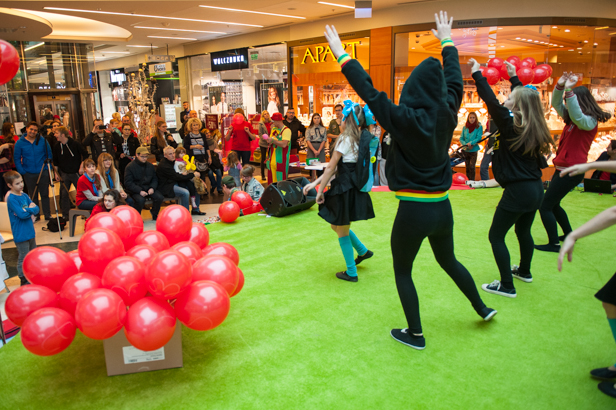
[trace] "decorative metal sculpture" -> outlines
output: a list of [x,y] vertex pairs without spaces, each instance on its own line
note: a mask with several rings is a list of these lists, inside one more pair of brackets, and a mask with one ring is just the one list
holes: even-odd
[[139,69],[138,73],[131,73],[128,83],[128,98],[129,106],[133,114],[133,119],[137,125],[137,133],[141,145],[145,145],[149,143],[151,137],[150,122],[151,118],[154,114],[155,110],[150,107],[154,107],[154,96],[156,92],[157,85],[150,86],[143,70]]

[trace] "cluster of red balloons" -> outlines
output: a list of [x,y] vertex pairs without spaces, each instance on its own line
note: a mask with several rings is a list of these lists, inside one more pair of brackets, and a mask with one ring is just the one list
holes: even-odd
[[77,328],[88,337],[99,340],[110,338],[123,328],[127,338],[134,347],[146,351],[159,349],[169,341],[174,333],[177,319],[189,328],[196,330],[210,330],[221,324],[226,318],[230,309],[230,298],[240,292],[244,283],[244,275],[238,267],[240,255],[232,245],[225,243],[209,243],[209,233],[203,224],[193,223],[190,214],[184,207],[173,205],[160,212],[157,222],[157,230],[143,232],[143,222],[138,212],[127,206],[121,206],[108,213],[97,214],[89,221],[86,232],[78,244],[78,250],[66,253],[56,248],[43,246],[33,250],[26,256],[23,266],[24,273],[32,284],[21,287],[8,296],[5,307],[9,319],[22,328],[22,342],[30,352],[43,356],[55,355],[67,348],[74,338]]
[[253,201],[249,194],[243,191],[238,191],[233,193],[231,197],[231,201],[237,203],[240,208],[245,215],[256,213],[264,210],[259,201]]
[[[530,84],[539,84],[551,77],[552,73],[552,69],[550,65],[546,64],[537,65],[536,61],[533,57],[528,57],[522,60],[516,56],[510,56],[505,60],[516,67],[516,73],[521,82],[525,85]],[[504,60],[500,58],[491,58],[486,68],[482,69],[482,73],[490,85],[496,84],[500,79],[509,80],[509,76],[507,71],[507,67]]]
[[7,83],[12,80],[18,71],[20,66],[20,60],[18,52],[13,45],[4,40],[0,40],[0,85],[3,85]]

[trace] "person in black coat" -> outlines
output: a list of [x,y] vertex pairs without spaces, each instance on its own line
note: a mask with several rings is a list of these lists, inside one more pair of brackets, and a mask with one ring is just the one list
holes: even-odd
[[185,171],[181,173],[176,172],[174,167],[175,163],[175,149],[169,146],[164,149],[164,157],[159,163],[156,172],[158,178],[159,184],[158,190],[166,197],[172,197],[176,196],[180,198],[179,203],[190,211],[190,204],[192,204],[192,215],[205,215],[199,208],[200,197],[196,194],[196,190],[192,181],[192,177],[200,177],[199,172],[195,172],[194,175]]
[[295,111],[292,107],[287,110],[283,124],[289,128],[292,132],[291,139],[291,155],[296,155],[300,147],[299,140],[301,136],[305,134],[306,128],[298,119],[295,115]]
[[170,146],[175,149],[178,145],[171,134],[167,130],[167,125],[165,121],[160,121],[156,123],[157,130],[156,134],[152,136],[150,143],[150,151],[156,158],[157,162],[160,162],[164,157],[163,151],[166,146]]
[[82,143],[85,148],[90,147],[92,158],[97,164],[98,157],[101,153],[106,152],[112,155],[115,155],[113,138],[111,134],[106,132],[102,120],[98,119],[94,121],[94,127],[91,133],[84,139]]
[[78,179],[83,171],[81,164],[89,155],[87,151],[82,144],[69,136],[70,134],[68,129],[64,127],[57,127],[54,134],[57,142],[52,149],[53,160],[53,164],[55,172],[55,179],[61,183],[66,189],[60,188],[60,202],[63,219],[68,220],[71,202],[68,194],[72,184],[76,188]]
[[455,257],[453,242],[453,217],[448,195],[452,180],[448,151],[457,122],[457,115],[462,100],[463,84],[458,52],[451,39],[451,22],[443,12],[435,18],[438,31],[433,30],[433,34],[440,40],[442,47],[443,65],[437,59],[430,57],[421,62],[413,71],[404,85],[398,105],[394,104],[385,93],[374,88],[371,78],[358,61],[347,55],[334,28],[327,26],[325,35],[332,51],[342,68],[342,72],[361,99],[369,105],[376,119],[390,134],[392,140],[388,154],[386,172],[390,190],[395,191],[400,203],[392,231],[391,244],[396,284],[408,325],[408,329],[393,329],[390,333],[395,340],[418,350],[425,349],[425,339],[422,331],[417,292],[412,277],[413,264],[424,239],[428,238],[434,255],[437,261],[469,300],[477,313],[487,322],[497,313],[483,303],[470,273]]
[[129,163],[135,159],[136,151],[140,146],[140,142],[133,134],[130,125],[122,125],[122,137],[118,139],[115,145],[116,155],[119,164],[118,169],[120,177],[120,181],[124,184],[125,176],[124,178],[125,169]]
[[147,199],[151,199],[153,203],[151,210],[152,219],[156,220],[162,204],[164,197],[161,192],[157,190],[158,186],[158,181],[155,168],[148,160],[149,153],[147,147],[139,147],[136,151],[136,160],[131,162],[125,169],[125,178],[124,187],[126,192],[132,197],[135,202],[135,208],[140,214]]
[[[602,161],[616,161],[616,140],[612,140],[606,148],[606,150],[601,154],[597,160],[597,162]],[[598,170],[593,173],[591,178],[593,179],[610,180],[612,185],[612,189],[616,189],[616,173],[611,173]]]

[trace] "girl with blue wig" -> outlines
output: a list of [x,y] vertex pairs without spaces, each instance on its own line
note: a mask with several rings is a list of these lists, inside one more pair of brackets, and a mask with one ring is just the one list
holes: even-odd
[[[368,132],[367,127],[374,123],[373,115],[367,106],[363,108],[358,104],[348,100],[344,104],[344,132],[339,136],[332,152],[330,161],[322,176],[312,183],[304,187],[305,194],[319,185],[316,201],[319,205],[319,216],[331,224],[331,228],[337,233],[340,245],[346,264],[346,270],[336,273],[337,278],[351,282],[358,282],[357,270],[356,265],[362,261],[373,256],[373,252],[369,251],[350,228],[351,222],[375,218],[371,199],[369,193],[363,191],[370,178],[370,167],[371,163],[370,146],[373,136]],[[324,189],[335,174],[336,178],[332,180],[330,189],[324,193]],[[354,259],[354,248],[358,255]]]

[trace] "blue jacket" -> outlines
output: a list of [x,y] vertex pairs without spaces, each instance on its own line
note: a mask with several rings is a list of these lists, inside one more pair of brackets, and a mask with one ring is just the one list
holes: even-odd
[[467,152],[476,152],[480,150],[480,146],[476,144],[480,141],[483,133],[483,129],[481,124],[479,124],[472,133],[464,125],[463,129],[462,134],[460,138],[460,143],[466,146],[466,144],[471,143],[471,147],[464,150]]
[[33,222],[30,216],[39,214],[39,207],[37,206],[29,208],[29,206],[32,201],[28,195],[22,192],[22,195],[9,194],[7,198],[7,205],[10,223],[15,243],[24,242],[29,240],[35,238],[35,232]]
[[45,158],[52,159],[53,154],[50,146],[44,137],[39,135],[32,144],[26,138],[26,134],[23,134],[15,144],[14,149],[14,160],[17,171],[23,176],[25,173],[34,174],[39,174],[43,165]]

